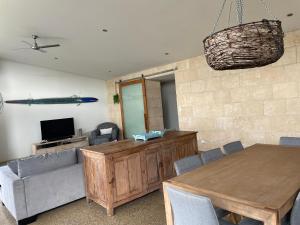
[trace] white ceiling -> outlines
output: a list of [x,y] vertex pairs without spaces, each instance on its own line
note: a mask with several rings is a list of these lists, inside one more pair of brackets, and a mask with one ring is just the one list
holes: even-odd
[[[20,62],[102,79],[106,79],[195,56],[202,53],[202,41],[211,31],[223,0],[159,0],[155,1],[143,0],[0,0],[0,58],[7,59]],[[270,0],[272,14],[277,16],[283,23],[283,27],[285,31],[300,29],[300,0]],[[49,49],[47,54],[40,53],[32,50],[22,50],[16,51],[12,49],[26,47],[21,41],[31,41],[31,34],[37,34],[45,38],[38,41],[42,44],[60,43],[62,47]],[[270,18],[259,0],[244,0],[246,21]],[[224,28],[228,22],[228,12],[225,11],[218,29]],[[290,12],[294,13],[293,17],[285,16]],[[102,29],[108,29],[107,33],[102,32]],[[169,52],[168,56],[163,54]],[[53,59],[58,56],[58,60]]]

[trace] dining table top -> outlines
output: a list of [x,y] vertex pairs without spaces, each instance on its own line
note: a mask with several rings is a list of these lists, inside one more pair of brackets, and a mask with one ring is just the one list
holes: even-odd
[[[248,206],[254,209],[270,210],[277,213],[278,218],[282,218],[292,206],[294,200],[300,189],[300,147],[290,147],[274,145],[256,144],[242,151],[226,156],[221,159],[210,163],[192,171],[167,181],[166,183],[181,189],[209,197],[218,206],[227,207],[227,201],[241,205],[244,207]],[[243,213],[238,208],[236,212]],[[258,214],[254,218],[260,218]],[[248,211],[243,214],[247,216]]]

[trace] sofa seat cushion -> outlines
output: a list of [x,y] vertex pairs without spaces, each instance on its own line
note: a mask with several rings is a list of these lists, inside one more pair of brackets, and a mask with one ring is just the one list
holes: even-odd
[[27,158],[21,159],[18,160],[18,176],[21,178],[34,175],[43,173],[72,165],[77,163],[77,157],[76,150],[74,149],[69,149],[71,150],[67,150],[55,153],[52,153],[41,155],[32,156]]

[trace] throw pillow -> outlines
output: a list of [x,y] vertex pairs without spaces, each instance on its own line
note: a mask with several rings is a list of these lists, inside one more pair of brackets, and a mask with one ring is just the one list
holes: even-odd
[[106,129],[100,129],[100,134],[102,135],[111,134],[112,132],[112,128],[108,128]]

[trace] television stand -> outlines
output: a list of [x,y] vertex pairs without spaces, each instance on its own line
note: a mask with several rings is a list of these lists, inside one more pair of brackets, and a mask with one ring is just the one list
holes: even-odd
[[36,143],[32,144],[32,153],[33,155],[40,154],[50,153],[62,151],[69,149],[76,148],[80,148],[84,147],[89,146],[88,137],[86,136],[80,136],[82,137],[77,137],[60,140],[55,141],[45,142]]

